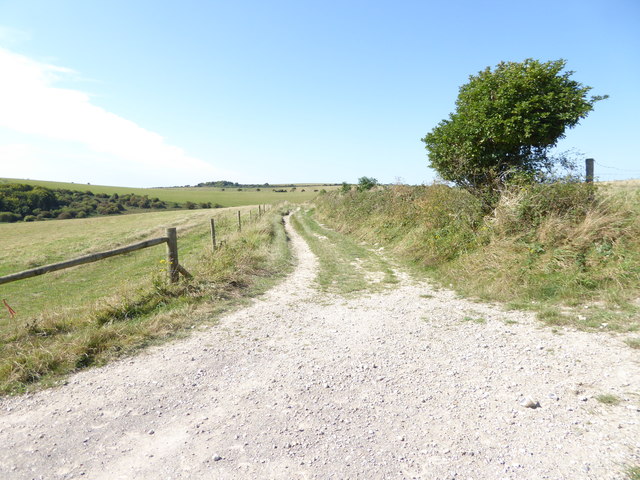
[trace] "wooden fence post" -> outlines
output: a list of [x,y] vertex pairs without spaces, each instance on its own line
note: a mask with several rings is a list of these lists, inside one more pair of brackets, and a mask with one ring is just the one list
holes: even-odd
[[210,218],[211,231],[212,243],[213,249],[215,252],[216,246],[216,241],[215,222],[213,218],[211,220]]
[[588,158],[585,160],[586,166],[586,175],[585,179],[586,183],[592,183],[594,179],[594,159],[592,158]]
[[238,211],[238,231],[241,232],[241,213],[242,212]]
[[179,264],[177,242],[177,235],[176,228],[172,227],[166,229],[167,242],[167,259],[169,266],[169,275],[171,283],[177,283],[179,279]]

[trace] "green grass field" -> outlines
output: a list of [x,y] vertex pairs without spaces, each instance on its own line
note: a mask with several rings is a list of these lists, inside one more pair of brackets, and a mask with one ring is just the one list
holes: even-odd
[[[0,242],[3,246],[0,256],[0,276],[130,244],[147,239],[164,236],[166,227],[177,227],[180,262],[188,268],[191,258],[195,258],[202,249],[210,248],[210,217],[218,220],[218,236],[221,240],[227,232],[237,229],[237,208],[231,209],[203,209],[187,211],[171,211],[80,219],[8,224],[0,224]],[[149,282],[152,277],[160,274],[166,254],[164,244],[154,247],[88,264],[6,284],[0,286],[0,299],[6,299],[10,306],[17,311],[19,321],[24,321],[44,311],[58,311],[83,308],[102,297]],[[244,221],[248,220],[248,212],[252,209],[252,215],[257,215],[257,208],[242,207]],[[9,319],[4,311],[0,318],[0,329]]]
[[[292,187],[285,187],[276,185],[260,188],[244,188],[240,191],[236,188],[228,188],[224,189],[211,187],[139,188],[120,187],[58,182],[18,179],[0,178],[0,183],[20,183],[43,186],[54,189],[65,189],[83,191],[89,190],[96,194],[101,193],[111,194],[115,193],[119,195],[126,194],[146,195],[151,198],[156,197],[164,201],[182,203],[189,201],[196,203],[209,202],[227,207],[264,204],[274,204],[282,202],[299,203],[310,201],[323,189],[329,191],[340,187],[335,185],[309,184],[297,184],[295,191],[291,191]],[[286,190],[288,192],[274,192],[273,189]]]

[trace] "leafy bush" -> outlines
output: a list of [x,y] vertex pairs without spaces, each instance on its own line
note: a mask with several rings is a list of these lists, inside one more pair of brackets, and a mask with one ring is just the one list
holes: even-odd
[[364,176],[359,178],[358,182],[357,189],[360,192],[371,190],[373,188],[377,185],[378,185],[378,180],[372,177],[368,177]]
[[119,214],[121,211],[118,207],[119,204],[109,203],[104,203],[98,207],[97,212],[98,214],[103,215],[108,215]]
[[544,62],[528,59],[523,62],[500,62],[493,71],[488,67],[470,78],[468,83],[461,87],[456,102],[456,111],[440,123],[422,139],[428,151],[430,166],[436,170],[444,180],[451,181],[481,197],[490,205],[495,201],[497,192],[514,173],[536,174],[550,170],[559,159],[548,154],[560,139],[564,138],[566,130],[575,126],[593,109],[595,103],[607,96],[586,96],[591,89],[571,79],[572,71],[563,72],[566,60]]
[[[127,207],[136,208],[166,208],[167,203],[155,198],[151,200],[145,195],[126,194],[122,195],[114,194],[110,196],[106,194],[99,194],[95,195],[89,191],[82,192],[63,189],[51,189],[23,184],[1,184],[0,189],[0,209],[21,216],[32,216],[39,220],[57,217],[63,212],[70,212],[72,216],[88,216],[96,214],[111,214],[124,211]],[[110,208],[104,205],[112,205]]]
[[12,212],[0,212],[0,222],[8,222],[10,223],[18,221],[22,218],[19,214],[16,214]]

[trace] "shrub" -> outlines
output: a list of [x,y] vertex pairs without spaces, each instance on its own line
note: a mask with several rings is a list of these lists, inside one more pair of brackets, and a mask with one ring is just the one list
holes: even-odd
[[564,164],[563,158],[550,155],[557,142],[565,136],[565,131],[577,125],[593,108],[595,103],[607,96],[586,96],[591,89],[570,78],[573,72],[563,72],[566,60],[544,62],[528,59],[523,62],[502,62],[492,71],[489,67],[469,78],[469,82],[461,87],[456,102],[456,111],[440,123],[422,139],[428,151],[430,164],[444,180],[451,181],[483,198],[491,206],[497,198],[497,192],[515,173],[537,175],[551,170],[556,163]]
[[357,189],[360,192],[371,190],[373,188],[377,185],[378,185],[378,180],[372,177],[368,177],[364,176],[359,178],[358,182]]
[[37,216],[33,215],[28,215],[24,217],[23,221],[28,222],[32,222],[37,220],[38,219]]
[[119,214],[120,212],[117,205],[113,203],[102,203],[97,209],[97,213],[101,215],[106,215]]
[[12,223],[18,221],[22,218],[21,215],[11,212],[0,212],[0,222],[7,222]]

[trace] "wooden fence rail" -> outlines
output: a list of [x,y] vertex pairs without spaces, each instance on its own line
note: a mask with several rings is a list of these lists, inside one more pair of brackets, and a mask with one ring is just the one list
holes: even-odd
[[158,245],[163,243],[167,243],[169,271],[169,276],[172,283],[177,283],[180,273],[187,277],[192,277],[178,262],[177,236],[175,227],[166,229],[167,236],[152,239],[108,251],[91,254],[70,260],[40,267],[0,277],[0,284],[8,283],[79,265],[98,261],[106,258],[131,252]]
[[[176,228],[166,228],[166,237],[158,237],[108,251],[91,254],[62,262],[43,266],[0,277],[0,285],[40,275],[51,272],[101,260],[106,258],[131,252],[158,245],[163,243],[167,243],[167,259],[169,267],[169,277],[172,284],[178,282],[180,274],[188,278],[193,277],[183,266],[179,264],[178,256],[177,237]],[[211,232],[213,247],[214,251],[216,248],[215,223],[211,218]],[[242,229],[241,212],[237,211],[239,232]],[[258,217],[266,211],[266,205],[258,208]],[[251,218],[251,210],[249,213]]]

